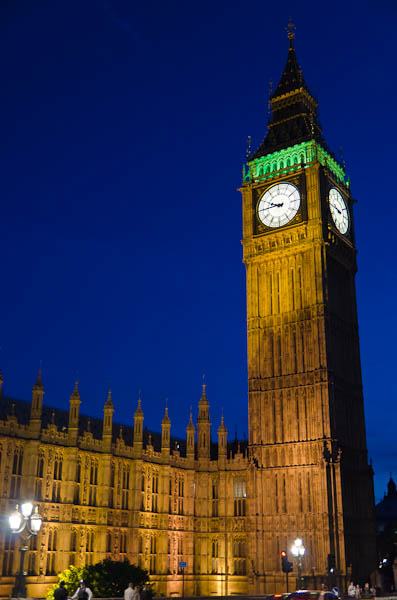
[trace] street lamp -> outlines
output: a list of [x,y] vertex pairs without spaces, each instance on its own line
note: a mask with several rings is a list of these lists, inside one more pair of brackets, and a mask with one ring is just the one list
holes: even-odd
[[25,533],[21,536],[20,561],[19,572],[16,574],[15,583],[12,593],[13,598],[26,598],[27,594],[26,585],[26,574],[24,571],[24,564],[25,554],[28,549],[28,543],[31,537],[39,533],[42,523],[42,519],[38,511],[38,506],[33,506],[32,502],[24,502],[20,507],[16,506],[16,510],[9,516],[9,526],[12,533],[19,534]]
[[303,585],[302,574],[302,560],[305,553],[305,548],[303,544],[303,540],[300,538],[296,538],[291,548],[291,552],[297,560],[297,567],[298,575],[297,579],[298,589],[302,589]]

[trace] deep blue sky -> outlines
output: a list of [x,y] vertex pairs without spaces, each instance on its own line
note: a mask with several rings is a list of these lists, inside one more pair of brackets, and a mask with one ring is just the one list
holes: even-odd
[[244,267],[241,261],[241,201],[238,189],[248,134],[257,146],[265,134],[268,80],[279,81],[289,49],[285,27],[291,14],[296,25],[296,49],[306,82],[318,97],[325,138],[336,152],[342,145],[354,196],[359,269],[357,287],[369,452],[374,461],[377,499],[382,495],[390,471],[396,471],[396,313],[395,224],[397,217],[395,170],[396,117],[395,34],[396,4],[391,2],[302,2],[232,1],[32,0],[0,3],[1,109],[1,235],[0,364],[7,394],[28,399],[41,359],[47,403],[66,409],[76,375],[79,379],[83,412],[101,417],[108,387],[112,386],[116,422],[131,423],[141,387],[146,426],[159,430],[167,396],[173,434],[184,435],[191,404],[196,415],[204,371],[215,436],[223,406],[230,436],[247,432],[247,395]]

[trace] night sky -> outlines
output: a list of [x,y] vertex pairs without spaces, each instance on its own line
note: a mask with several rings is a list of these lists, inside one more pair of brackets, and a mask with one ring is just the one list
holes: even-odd
[[296,52],[309,88],[318,97],[325,140],[336,153],[342,148],[355,199],[355,221],[358,252],[357,292],[369,454],[373,459],[377,500],[382,496],[391,470],[397,476],[396,423],[396,279],[395,254],[397,209],[395,147],[397,137],[395,56],[397,7],[393,2],[294,2],[240,1],[26,0],[0,2],[1,110],[1,232],[0,363],[6,395],[28,400],[41,360],[47,404],[67,409],[75,378],[79,379],[83,413],[101,417],[109,385],[112,390],[116,422],[132,424],[140,388],[146,426],[159,431],[167,397],[173,434],[184,436],[191,405],[195,419],[205,372],[214,438],[223,408],[230,437],[247,433],[247,400],[245,280],[241,243],[241,198],[238,190],[249,134],[256,149],[266,132],[269,81],[278,82],[288,54],[286,27],[291,14],[296,27]]

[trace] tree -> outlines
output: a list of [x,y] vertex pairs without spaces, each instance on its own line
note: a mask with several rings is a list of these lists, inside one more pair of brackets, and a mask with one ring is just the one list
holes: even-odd
[[[130,582],[135,586],[142,586],[149,581],[148,572],[135,565],[131,564],[126,558],[124,561],[113,561],[110,559],[106,559],[94,565],[89,565],[79,568],[72,566],[58,575],[59,581],[65,581],[65,586],[69,595],[73,594],[77,588],[81,579],[83,579],[88,587],[92,590],[94,597],[101,598],[114,598],[123,596],[124,591]],[[47,600],[53,600],[54,594],[54,590],[58,587],[59,583],[52,586],[48,591],[46,596]]]
[[46,600],[53,600],[54,594],[55,589],[59,587],[60,581],[65,581],[65,588],[69,596],[73,595],[79,584],[79,581],[85,577],[85,571],[86,567],[78,568],[72,565],[69,568],[58,574],[59,581],[48,589],[46,596]]

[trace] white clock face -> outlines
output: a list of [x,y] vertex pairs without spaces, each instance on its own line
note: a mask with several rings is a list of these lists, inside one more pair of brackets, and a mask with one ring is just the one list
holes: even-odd
[[293,185],[289,183],[281,183],[273,186],[266,190],[259,202],[258,207],[258,217],[264,225],[274,228],[280,227],[291,221],[297,213],[300,205],[300,195],[298,189]]
[[345,202],[342,196],[338,190],[332,187],[329,193],[329,205],[332,218],[336,227],[341,234],[346,234],[349,228],[349,213]]

